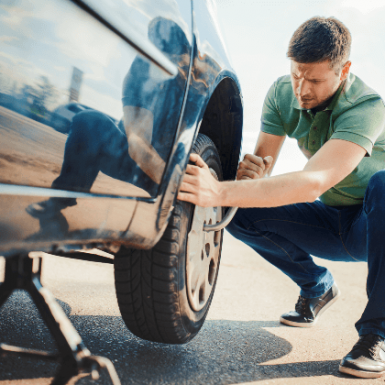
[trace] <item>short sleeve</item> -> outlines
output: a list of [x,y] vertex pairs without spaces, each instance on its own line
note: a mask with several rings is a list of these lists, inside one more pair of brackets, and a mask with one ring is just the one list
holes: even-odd
[[366,100],[343,113],[335,120],[334,125],[335,129],[330,139],[340,139],[349,141],[358,144],[366,150],[369,157],[371,155],[373,146],[378,138],[383,132],[385,124],[385,109],[383,101],[379,98]]
[[265,98],[262,111],[261,122],[261,131],[267,133],[279,136],[284,136],[286,135],[276,102],[276,89],[277,83],[275,82],[270,88]]

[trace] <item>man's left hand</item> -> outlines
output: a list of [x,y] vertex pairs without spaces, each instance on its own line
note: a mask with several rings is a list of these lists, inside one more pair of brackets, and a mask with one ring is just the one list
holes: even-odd
[[196,164],[194,165],[188,164],[183,179],[180,190],[177,197],[180,200],[192,203],[202,207],[213,207],[220,206],[220,199],[221,185],[219,181],[215,179],[206,163],[202,159],[198,154],[190,154],[190,160]]

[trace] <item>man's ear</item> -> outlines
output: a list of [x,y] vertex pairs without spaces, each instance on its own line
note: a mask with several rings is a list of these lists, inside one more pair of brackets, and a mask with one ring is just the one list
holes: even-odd
[[349,72],[351,64],[351,61],[347,61],[343,67],[341,73],[340,80],[342,81],[346,79],[347,79]]

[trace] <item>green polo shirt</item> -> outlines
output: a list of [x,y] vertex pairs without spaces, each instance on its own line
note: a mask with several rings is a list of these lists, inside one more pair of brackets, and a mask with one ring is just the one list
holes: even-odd
[[332,206],[345,206],[362,204],[366,187],[371,176],[376,172],[385,168],[385,106],[380,96],[351,73],[348,78],[341,86],[326,109],[313,114],[311,110],[301,109],[294,94],[289,75],[281,77],[272,85],[265,99],[261,119],[262,123],[261,130],[267,133],[280,136],[288,136],[296,139],[301,150],[308,159],[315,154],[322,145],[330,139],[342,139],[358,144],[366,150],[367,154],[351,174],[321,196],[320,200],[325,204]]

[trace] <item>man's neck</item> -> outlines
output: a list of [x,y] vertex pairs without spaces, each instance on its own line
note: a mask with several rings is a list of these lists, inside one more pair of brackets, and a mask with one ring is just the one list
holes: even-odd
[[325,110],[328,105],[330,104],[336,93],[335,92],[332,96],[319,105],[315,107],[312,109],[311,110],[313,114],[316,114],[317,112]]

